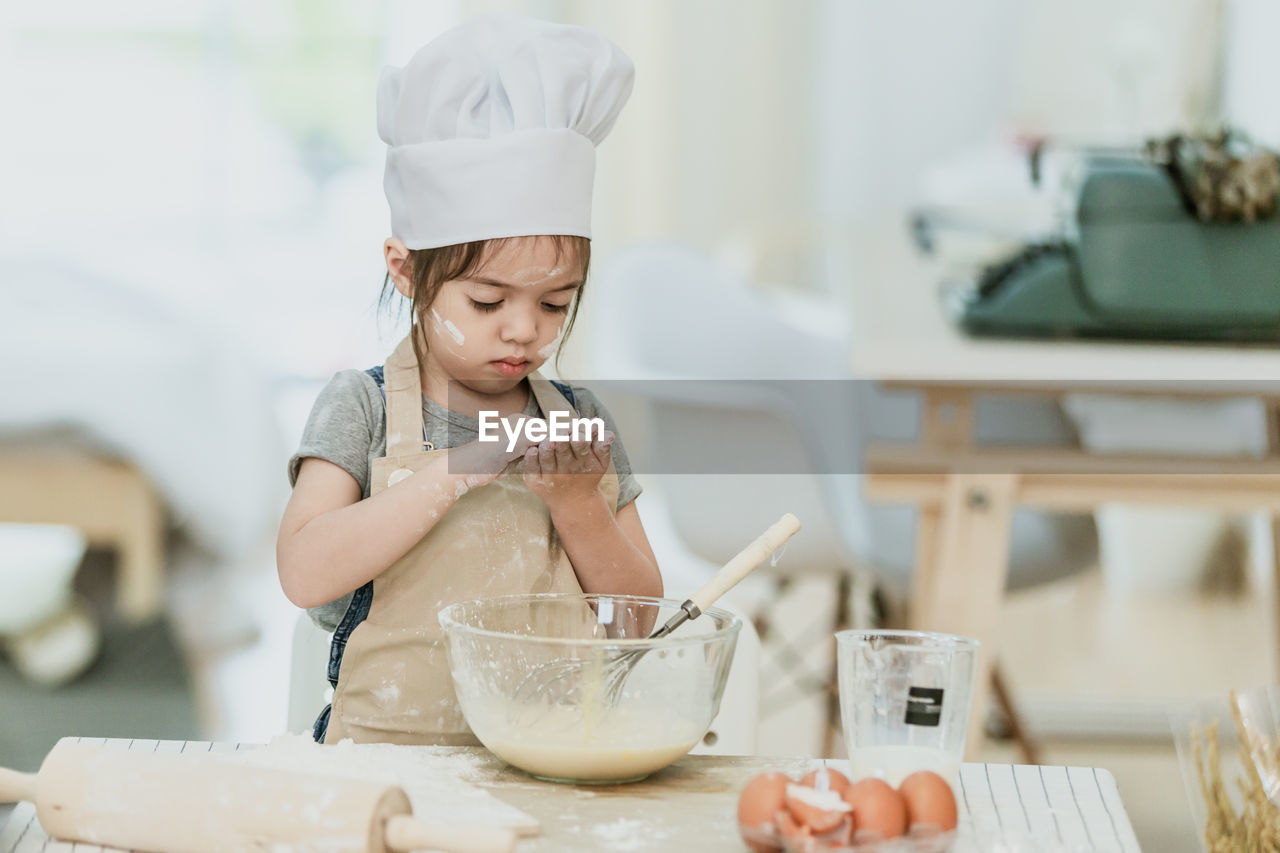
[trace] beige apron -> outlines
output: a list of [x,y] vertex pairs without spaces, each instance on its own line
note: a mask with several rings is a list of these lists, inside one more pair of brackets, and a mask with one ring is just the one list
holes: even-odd
[[[479,745],[458,708],[437,613],[442,607],[464,600],[516,593],[581,593],[580,584],[555,531],[546,504],[526,486],[518,471],[465,493],[414,547],[373,580],[373,598],[367,618],[352,631],[343,655],[325,740],[411,744]],[[449,451],[423,449],[423,403],[416,357],[408,336],[385,362],[387,455],[372,462],[371,493],[375,494]],[[544,418],[556,410],[578,415],[555,386],[535,373],[528,380]],[[612,463],[599,484],[610,508],[616,508],[619,483]]]

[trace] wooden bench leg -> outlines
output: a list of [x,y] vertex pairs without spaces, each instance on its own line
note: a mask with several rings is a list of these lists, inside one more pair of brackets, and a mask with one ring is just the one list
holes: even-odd
[[907,624],[914,630],[924,630],[923,621],[930,605],[933,583],[936,576],[938,560],[939,537],[941,525],[941,507],[936,505],[920,505],[917,509],[914,568],[912,576]]
[[[1277,667],[1277,674],[1280,675],[1280,515],[1271,515],[1271,524],[1272,558],[1273,556],[1271,594],[1273,653],[1275,657],[1272,665]],[[1280,454],[1280,401],[1271,398],[1266,405],[1266,414],[1268,445],[1271,455]]]
[[[941,510],[938,506],[922,505],[917,511],[916,552],[908,620],[909,627],[914,630],[926,630],[923,614],[929,605],[933,582],[937,569]],[[1038,764],[1038,749],[1026,731],[998,663],[993,660],[991,664],[990,688],[994,698],[1009,721],[1009,731],[1019,749],[1024,764]],[[980,691],[984,689],[981,682],[976,682],[975,689]]]
[[997,639],[999,610],[1007,580],[1010,532],[1018,479],[1016,473],[952,474],[947,477],[941,512],[936,567],[918,624],[923,628],[976,638],[980,643],[971,716],[966,743],[966,757],[972,761],[983,745],[983,728],[992,663]]
[[1021,717],[1003,676],[1001,668],[997,662],[993,662],[991,668],[991,687],[994,698],[1007,718],[1009,726],[1009,734],[1018,746],[1022,763],[1030,765],[1040,764],[1038,748],[1023,726]]
[[162,610],[164,581],[164,515],[160,500],[140,473],[135,472],[127,487],[119,497],[123,504],[121,523],[115,537],[117,552],[116,600],[118,609],[124,619],[136,623],[154,618]]
[[1273,559],[1271,591],[1271,596],[1273,647],[1273,665],[1277,667],[1277,678],[1280,678],[1280,516],[1272,516],[1271,523],[1272,555]]

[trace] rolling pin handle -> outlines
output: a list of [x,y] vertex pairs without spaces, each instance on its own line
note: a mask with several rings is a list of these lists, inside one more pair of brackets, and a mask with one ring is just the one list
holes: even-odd
[[449,853],[514,853],[518,838],[513,830],[501,828],[470,825],[425,824],[408,815],[396,815],[387,820],[384,837],[387,848],[402,853],[417,850],[437,850]]
[[24,773],[0,767],[0,803],[8,803],[24,801],[34,803],[36,799],[36,782],[37,778],[35,774]]

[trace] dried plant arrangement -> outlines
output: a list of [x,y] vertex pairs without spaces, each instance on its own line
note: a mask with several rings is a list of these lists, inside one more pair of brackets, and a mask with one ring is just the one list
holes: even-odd
[[[1280,853],[1280,806],[1272,800],[1280,775],[1280,742],[1250,723],[1236,693],[1231,691],[1229,703],[1239,745],[1239,757],[1244,771],[1233,780],[1224,779],[1217,720],[1195,725],[1192,730],[1192,744],[1200,791],[1207,809],[1202,841],[1208,853]],[[1237,809],[1228,786],[1233,782],[1242,805]]]

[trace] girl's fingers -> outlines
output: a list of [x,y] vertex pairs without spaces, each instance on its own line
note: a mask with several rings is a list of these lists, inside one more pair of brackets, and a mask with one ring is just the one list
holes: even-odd
[[516,444],[511,451],[514,459],[524,456],[530,448],[534,446],[527,437],[522,434],[517,440]]
[[575,441],[573,445],[573,472],[578,473],[591,473],[599,468],[599,461],[594,450],[594,443],[590,441]]
[[545,441],[539,444],[538,456],[541,473],[545,475],[555,473],[556,467],[556,451],[550,441]]
[[555,458],[555,463],[560,473],[568,473],[574,468],[573,457],[573,452],[568,442],[553,442],[553,447]]
[[613,440],[612,433],[606,432],[604,441],[585,441],[559,442],[545,441],[529,447],[523,457],[526,472],[534,475],[579,474],[607,468]]
[[593,447],[594,454],[599,461],[602,467],[607,468],[610,460],[611,450],[613,439],[613,433],[606,431],[604,440],[594,442]]

